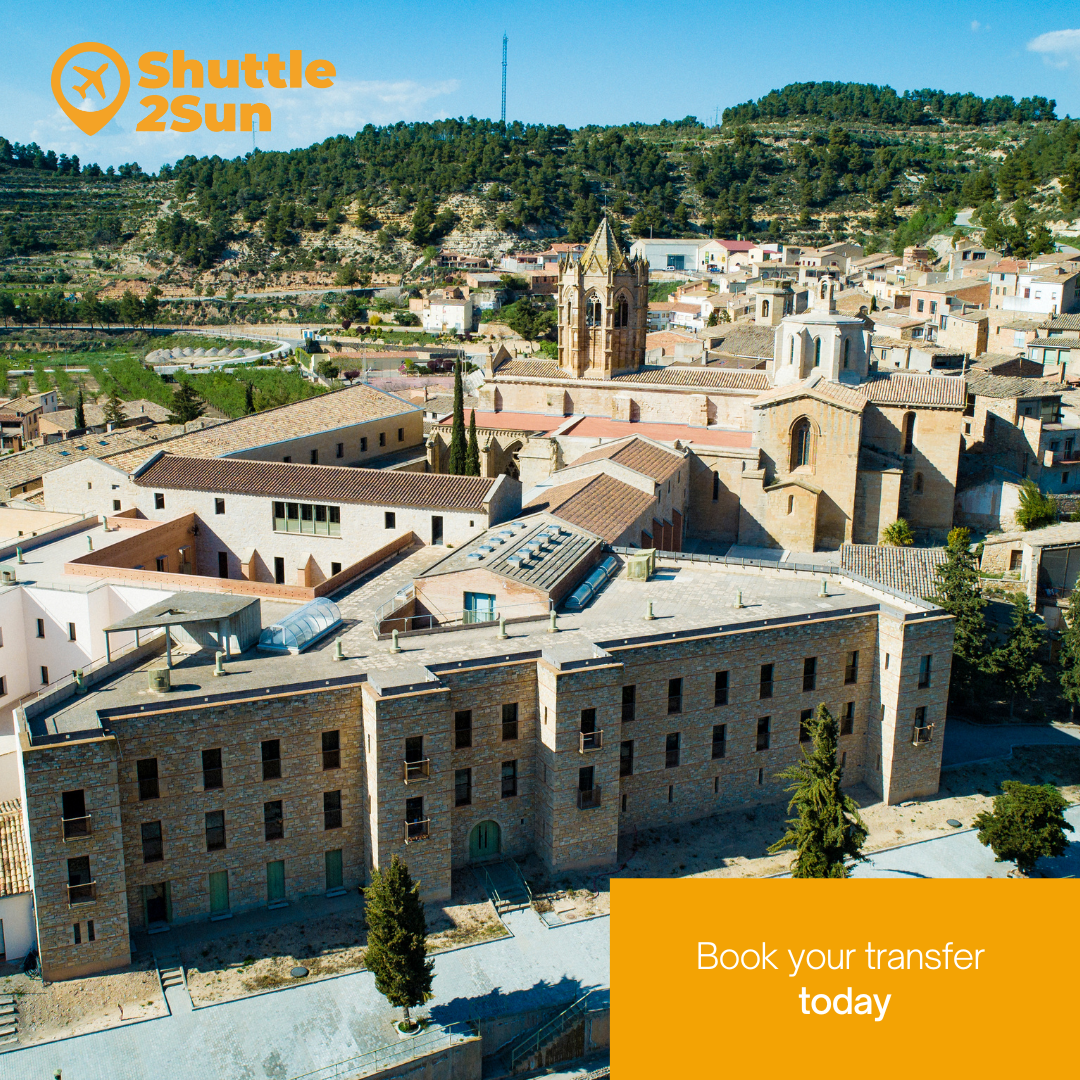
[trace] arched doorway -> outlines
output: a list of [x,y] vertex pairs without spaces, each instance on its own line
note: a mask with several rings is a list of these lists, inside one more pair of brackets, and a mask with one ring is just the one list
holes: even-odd
[[501,830],[497,822],[489,820],[481,822],[474,826],[470,834],[469,849],[469,857],[471,862],[481,862],[496,858],[500,855],[501,847]]

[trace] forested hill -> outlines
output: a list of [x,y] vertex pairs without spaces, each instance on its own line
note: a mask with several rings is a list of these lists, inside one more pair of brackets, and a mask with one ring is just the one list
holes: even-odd
[[32,263],[56,263],[60,252],[90,252],[106,270],[129,272],[133,264],[166,283],[228,268],[256,278],[344,263],[355,271],[406,269],[437,245],[485,254],[559,238],[584,240],[605,213],[624,235],[742,236],[813,243],[854,235],[875,250],[919,241],[951,225],[957,208],[971,206],[994,242],[1020,255],[1051,242],[1051,233],[1080,212],[1080,122],[1056,119],[1054,101],[920,91],[899,95],[889,87],[844,83],[795,84],[727,110],[718,128],[696,120],[581,128],[461,119],[371,127],[288,152],[254,152],[234,159],[185,157],[151,177],[134,164],[106,171],[0,138],[0,280],[23,281]]

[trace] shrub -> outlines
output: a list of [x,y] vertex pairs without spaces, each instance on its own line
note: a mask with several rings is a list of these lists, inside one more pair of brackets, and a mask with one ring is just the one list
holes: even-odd
[[915,541],[907,522],[904,518],[899,518],[885,529],[880,540],[880,546],[912,546]]

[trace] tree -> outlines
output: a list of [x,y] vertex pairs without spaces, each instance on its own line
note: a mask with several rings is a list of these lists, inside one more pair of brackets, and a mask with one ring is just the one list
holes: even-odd
[[1080,700],[1080,589],[1073,589],[1065,619],[1066,625],[1062,635],[1059,659],[1061,669],[1060,678],[1063,695],[1072,707],[1072,715],[1075,720],[1076,707]]
[[185,424],[198,418],[204,414],[205,404],[189,382],[181,382],[173,396],[172,411],[169,417],[170,424]]
[[914,539],[907,521],[900,517],[883,531],[880,546],[913,546]]
[[479,449],[476,430],[475,411],[471,409],[468,442],[464,473],[469,476],[481,476],[480,468]]
[[467,450],[463,408],[463,392],[461,364],[460,360],[455,366],[454,398],[448,469],[451,474],[460,475],[465,473],[467,461]]
[[434,962],[426,956],[427,927],[418,884],[414,884],[406,864],[395,853],[386,869],[374,868],[370,885],[365,891],[368,940],[364,964],[374,974],[376,988],[395,1007],[402,1007],[405,1028],[412,1028],[409,1010],[430,1000]]
[[993,851],[998,862],[1013,861],[1022,874],[1031,874],[1039,857],[1061,857],[1070,845],[1064,833],[1075,831],[1062,815],[1069,803],[1053,785],[1030,785],[1015,781],[1002,781],[1002,794],[995,797],[992,812],[981,812],[974,820],[979,841]]
[[254,400],[254,387],[252,382],[248,381],[245,384],[245,402],[244,406],[246,415],[252,415],[256,410]]
[[122,321],[128,323],[133,327],[143,319],[143,303],[132,290],[128,289],[123,294],[119,303],[119,316]]
[[92,330],[96,321],[101,321],[101,306],[97,294],[92,291],[87,291],[77,303],[76,308],[78,318],[89,325]]
[[80,385],[75,412],[75,427],[78,429],[86,429],[86,424],[84,406],[84,395],[82,387]]
[[1037,659],[1044,645],[1043,634],[1032,612],[1026,595],[1018,594],[1015,599],[1012,621],[1005,644],[999,651],[999,662],[1001,678],[1010,693],[1010,720],[1013,715],[1015,701],[1018,694],[1029,698],[1037,690],[1045,678],[1043,667]]
[[123,403],[121,399],[114,388],[109,395],[104,410],[104,419],[106,424],[121,425],[126,421],[126,415],[123,408]]
[[1054,500],[1041,492],[1033,480],[1026,478],[1021,485],[1018,508],[1015,514],[1016,521],[1020,528],[1027,530],[1042,528],[1057,521],[1058,509]]
[[842,767],[837,758],[839,726],[823,702],[805,725],[812,742],[812,750],[804,751],[802,760],[777,775],[793,782],[786,790],[794,793],[787,809],[798,814],[788,821],[788,829],[784,836],[768,849],[773,853],[794,847],[796,854],[791,876],[798,878],[845,878],[849,876],[847,860],[864,858],[860,850],[868,834],[855,802],[841,791]]
[[370,231],[374,229],[378,226],[378,221],[367,206],[361,205],[358,209],[355,222],[357,228],[364,231]]

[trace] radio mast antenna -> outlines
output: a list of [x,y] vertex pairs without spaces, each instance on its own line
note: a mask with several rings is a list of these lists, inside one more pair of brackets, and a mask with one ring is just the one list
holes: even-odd
[[506,117],[506,85],[507,63],[507,44],[508,38],[504,31],[502,42],[502,73],[501,96],[501,121],[505,125]]

